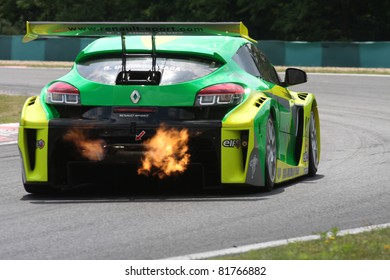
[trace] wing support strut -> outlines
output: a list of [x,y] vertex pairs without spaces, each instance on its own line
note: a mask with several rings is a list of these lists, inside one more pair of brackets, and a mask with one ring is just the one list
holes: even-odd
[[131,69],[127,70],[127,57],[131,57],[132,55],[127,53],[126,44],[126,38],[124,33],[121,34],[122,56],[122,64],[121,71],[118,75],[116,79],[116,85],[159,85],[161,78],[161,71],[156,70],[157,60],[157,55],[155,43],[155,34],[153,33],[151,34],[152,48],[151,52],[152,64],[151,70],[147,71],[132,71]]

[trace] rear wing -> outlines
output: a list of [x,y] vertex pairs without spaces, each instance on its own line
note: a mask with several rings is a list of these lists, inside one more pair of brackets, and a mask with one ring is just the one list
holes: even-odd
[[242,37],[254,42],[257,42],[250,38],[246,26],[241,22],[215,22],[211,23],[207,22],[30,22],[26,21],[26,34],[23,39],[23,42],[29,42],[36,39],[41,36],[70,36],[93,37],[122,35],[211,35],[218,35],[238,37]]

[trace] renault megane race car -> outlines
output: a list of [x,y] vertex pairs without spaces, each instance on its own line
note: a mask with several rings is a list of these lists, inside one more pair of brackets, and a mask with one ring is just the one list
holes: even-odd
[[29,98],[24,105],[21,115],[18,144],[22,158],[23,182],[26,192],[41,193],[57,189],[64,189],[86,183],[130,182],[137,176],[153,177],[160,181],[173,176],[184,176],[191,170],[196,170],[206,185],[234,184],[256,186],[271,190],[275,184],[304,175],[316,175],[320,156],[320,132],[318,108],[315,97],[312,93],[290,91],[287,87],[307,82],[306,72],[288,67],[283,82],[272,65],[250,37],[243,23],[137,23],[27,22],[26,43],[40,36],[86,36],[103,37],[94,41],[79,53],[70,72],[45,86],[39,95]]

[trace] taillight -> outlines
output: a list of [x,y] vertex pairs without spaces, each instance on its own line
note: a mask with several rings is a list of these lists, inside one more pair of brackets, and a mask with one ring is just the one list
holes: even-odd
[[205,106],[226,105],[236,105],[242,102],[244,96],[245,90],[243,87],[237,84],[229,83],[224,83],[222,84],[218,84],[201,89],[197,94],[195,102],[195,106]]
[[80,99],[80,94],[79,90],[75,87],[67,83],[63,82],[55,82],[47,89],[46,102],[52,104],[62,104],[75,105],[79,105],[81,104]]

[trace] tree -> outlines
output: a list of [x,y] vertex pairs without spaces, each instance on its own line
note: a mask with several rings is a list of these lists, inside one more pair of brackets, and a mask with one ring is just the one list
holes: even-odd
[[129,1],[117,0],[86,0],[82,1],[68,0],[3,0],[0,4],[0,34],[20,34],[24,33],[25,20],[34,21],[243,21],[248,28],[251,37],[260,40],[271,39],[282,40],[331,41],[338,40],[353,41],[376,40],[390,40],[390,0],[373,0],[369,1],[357,0],[245,0],[173,0],[169,1],[157,0],[133,0]]

